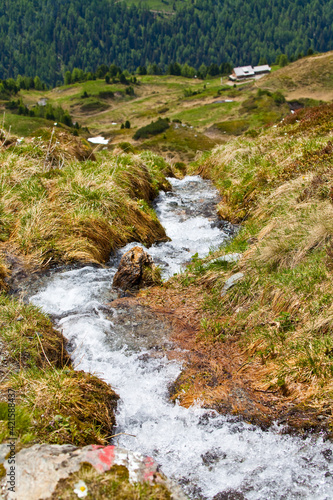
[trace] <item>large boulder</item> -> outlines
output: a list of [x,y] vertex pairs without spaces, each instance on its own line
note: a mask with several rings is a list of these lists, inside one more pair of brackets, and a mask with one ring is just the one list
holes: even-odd
[[151,256],[140,247],[136,246],[125,253],[121,259],[118,269],[113,280],[113,285],[115,288],[128,289],[137,289],[161,283],[161,279],[159,269],[154,264]]
[[[70,445],[60,445],[36,444],[16,452],[14,466],[8,456],[11,449],[6,443],[0,447],[0,461],[3,471],[3,476],[0,483],[1,492],[0,497],[5,500],[15,500],[19,499],[32,500],[67,498],[75,499],[84,497],[106,499],[112,497],[107,494],[108,489],[112,492],[118,482],[118,490],[122,491],[121,498],[125,498],[123,491],[128,491],[130,484],[140,483],[152,486],[149,497],[158,499],[187,500],[179,486],[166,477],[152,458],[113,445],[105,446],[90,445],[80,448]],[[156,496],[152,493],[156,490]]]

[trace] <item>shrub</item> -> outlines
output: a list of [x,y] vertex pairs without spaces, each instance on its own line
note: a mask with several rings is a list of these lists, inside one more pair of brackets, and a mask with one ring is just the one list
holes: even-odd
[[100,91],[99,93],[99,97],[102,99],[110,99],[114,98],[114,92],[110,91],[112,90],[109,90],[105,91]]
[[134,94],[134,88],[131,86],[130,86],[126,88],[125,91],[126,95],[128,95],[133,96]]
[[285,98],[281,92],[277,91],[272,94],[273,101],[274,99],[275,104],[280,105],[286,102]]
[[133,137],[133,139],[137,140],[141,138],[146,138],[150,136],[151,135],[157,135],[163,132],[168,129],[170,125],[169,124],[167,119],[165,119],[159,118],[156,122],[152,122],[148,125],[145,126],[137,130]]

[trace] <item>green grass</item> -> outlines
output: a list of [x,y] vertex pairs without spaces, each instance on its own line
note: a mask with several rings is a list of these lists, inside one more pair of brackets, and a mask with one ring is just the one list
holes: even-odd
[[0,296],[0,303],[2,323],[2,340],[9,355],[12,360],[22,367],[37,367],[44,368],[49,366],[49,362],[59,367],[70,360],[65,351],[64,340],[60,334],[53,327],[50,320],[46,317],[34,306],[26,304],[3,293]]
[[53,121],[46,120],[42,118],[36,118],[19,115],[13,114],[6,112],[4,116],[4,125],[6,130],[10,130],[11,133],[20,137],[22,136],[24,137],[30,135],[35,131],[43,127],[49,127],[53,126]]
[[[19,406],[15,408],[15,435],[23,445],[35,440],[36,436],[33,431],[33,427],[32,418],[30,412],[23,408]],[[0,443],[4,443],[4,440],[9,439],[10,433],[8,427],[8,404],[5,402],[0,402]]]
[[20,93],[25,103],[32,104],[38,101],[43,97],[49,99],[51,103],[57,103],[61,105],[68,105],[73,104],[73,101],[84,102],[86,98],[82,98],[84,92],[93,97],[97,97],[100,92],[111,91],[115,93],[123,91],[126,86],[119,84],[106,84],[105,79],[98,79],[63,86],[55,88],[49,91],[37,91],[31,90],[27,91],[21,90]]
[[184,127],[180,126],[176,129],[174,123],[173,125],[162,134],[151,139],[144,141],[139,147],[147,150],[151,149],[161,154],[178,155],[188,161],[192,161],[198,152],[208,151],[209,150],[216,145],[217,141],[211,139],[205,135],[190,128],[188,126]]
[[88,463],[81,464],[80,470],[72,474],[67,478],[59,482],[56,489],[53,494],[52,498],[59,500],[69,500],[73,499],[73,494],[77,481],[84,481],[87,489],[87,500],[171,500],[171,495],[167,489],[163,484],[151,484],[147,482],[143,483],[132,483],[129,479],[129,473],[126,467],[117,465],[112,467],[111,470],[100,473]]
[[193,126],[198,127],[204,127],[221,120],[229,116],[239,105],[236,101],[231,103],[212,103],[195,107],[188,109],[182,110],[181,112],[171,115],[171,118],[179,119]]
[[[149,75],[137,77],[139,85],[134,85],[135,96],[125,96],[126,86],[118,84],[107,85],[104,80],[89,81],[60,87],[47,92],[25,91],[20,92],[24,102],[29,106],[34,105],[43,97],[48,99],[51,104],[60,105],[69,111],[74,121],[78,121],[81,125],[86,126],[94,133],[114,133],[115,129],[111,122],[117,122],[117,127],[127,119],[129,119],[133,127],[140,127],[161,116],[160,110],[166,109],[162,116],[179,117],[189,122],[195,126],[208,126],[219,118],[220,114],[218,108],[223,106],[229,113],[230,103],[205,106],[205,100],[214,97],[223,99],[233,92],[232,88],[218,96],[218,92],[221,87],[220,77],[204,81],[168,75],[159,76]],[[115,94],[121,92],[122,96],[117,95],[109,99],[102,99],[100,95],[111,90]],[[184,91],[189,88],[199,94],[185,98]],[[193,111],[186,108],[186,104],[189,100],[195,102]],[[89,97],[81,98],[85,92]]]
[[223,122],[217,123],[214,126],[221,132],[226,134],[235,135],[240,135],[249,128],[249,122],[246,120],[235,119],[237,120],[228,120]]
[[22,437],[28,433],[33,436],[35,441],[57,444],[69,443],[81,446],[86,444],[105,443],[112,432],[112,428],[115,422],[113,413],[118,398],[111,387],[94,376],[84,372],[74,371],[71,367],[61,369],[48,369],[43,371],[34,369],[21,371],[10,379],[10,387],[18,393],[17,407],[23,415],[30,415],[31,420],[26,420],[26,424],[22,430]]

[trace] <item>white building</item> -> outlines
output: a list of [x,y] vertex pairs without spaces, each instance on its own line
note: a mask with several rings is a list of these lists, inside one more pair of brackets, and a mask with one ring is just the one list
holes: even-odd
[[271,71],[271,69],[269,65],[263,65],[259,66],[254,66],[256,67],[248,66],[234,68],[232,74],[228,76],[230,79],[234,81],[246,79],[250,78],[254,78],[257,76],[267,74]]

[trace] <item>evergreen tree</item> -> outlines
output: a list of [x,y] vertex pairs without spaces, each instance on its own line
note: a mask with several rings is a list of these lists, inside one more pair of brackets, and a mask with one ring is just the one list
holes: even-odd
[[64,81],[65,85],[70,85],[72,82],[72,76],[70,71],[66,71],[64,77]]
[[43,84],[38,76],[37,75],[34,79],[34,88],[37,90],[43,90],[44,88]]
[[[179,2],[173,16],[156,15],[144,5],[132,5],[112,0],[5,0],[0,5],[0,77],[4,80],[24,75],[19,81],[19,87],[34,88],[35,74],[44,82],[54,85],[64,80],[69,84],[69,74],[77,82],[95,73],[97,78],[104,78],[108,72],[111,80],[122,73],[121,67],[133,71],[139,67],[145,67],[150,74],[157,74],[161,69],[173,75],[188,74],[188,69],[183,70],[184,64],[197,69],[197,77],[206,78],[208,66],[211,75],[215,76],[221,72],[221,64],[227,60],[235,65],[256,64],[262,59],[271,63],[282,53],[288,58],[313,51],[327,51],[333,49],[333,15],[332,0],[241,0],[200,0]],[[216,73],[215,64],[220,66]],[[25,77],[32,78],[28,83]]]

